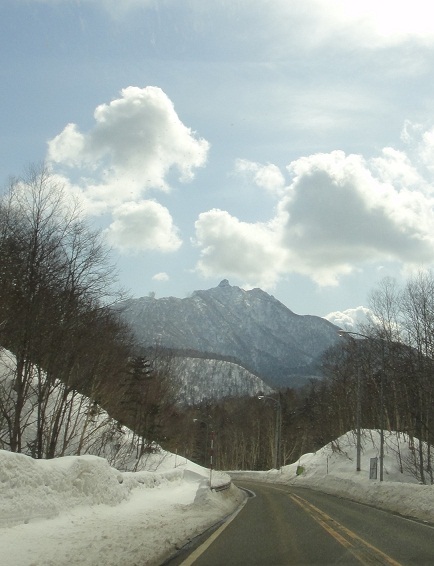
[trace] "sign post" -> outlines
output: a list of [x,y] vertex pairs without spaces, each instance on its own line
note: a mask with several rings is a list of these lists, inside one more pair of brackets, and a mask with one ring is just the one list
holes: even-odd
[[374,458],[370,458],[370,470],[369,479],[377,479],[377,468],[378,458],[376,457]]

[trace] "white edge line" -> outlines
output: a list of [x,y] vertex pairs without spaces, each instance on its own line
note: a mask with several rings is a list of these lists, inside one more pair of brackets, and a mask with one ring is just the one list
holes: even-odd
[[246,497],[244,501],[240,506],[209,538],[186,558],[181,564],[180,566],[191,566],[209,547],[235,518],[238,514],[243,508],[250,497]]

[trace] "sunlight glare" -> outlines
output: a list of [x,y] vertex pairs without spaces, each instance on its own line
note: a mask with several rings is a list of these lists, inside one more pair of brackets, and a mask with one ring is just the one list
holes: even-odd
[[407,0],[365,0],[361,2],[358,0],[338,0],[345,14],[352,19],[361,20],[372,24],[379,34],[387,37],[395,35],[426,35],[433,34],[434,30],[431,17],[434,13],[434,4],[426,0],[415,0],[411,1]]

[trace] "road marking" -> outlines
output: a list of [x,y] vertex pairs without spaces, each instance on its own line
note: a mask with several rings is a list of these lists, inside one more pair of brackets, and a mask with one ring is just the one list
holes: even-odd
[[245,505],[249,498],[248,496],[243,502],[241,506],[230,516],[228,520],[219,527],[207,540],[194,551],[182,562],[180,566],[191,566],[209,547],[235,518]]
[[294,494],[286,494],[289,498],[306,512],[336,540],[347,549],[364,565],[383,564],[389,566],[401,566],[401,564],[393,559],[389,556],[363,539],[355,533],[347,528],[318,508],[304,499]]

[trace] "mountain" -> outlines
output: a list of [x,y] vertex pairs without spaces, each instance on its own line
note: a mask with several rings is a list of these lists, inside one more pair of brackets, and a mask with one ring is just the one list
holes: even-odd
[[216,288],[194,291],[190,297],[181,299],[173,297],[160,298],[148,297],[127,300],[117,305],[122,317],[131,327],[142,347],[156,346],[183,351],[193,350],[201,352],[211,352],[225,358],[229,358],[262,379],[272,387],[297,387],[309,377],[319,377],[318,360],[323,352],[339,340],[337,327],[321,317],[308,315],[297,315],[275,298],[258,288],[246,291],[223,280]]

